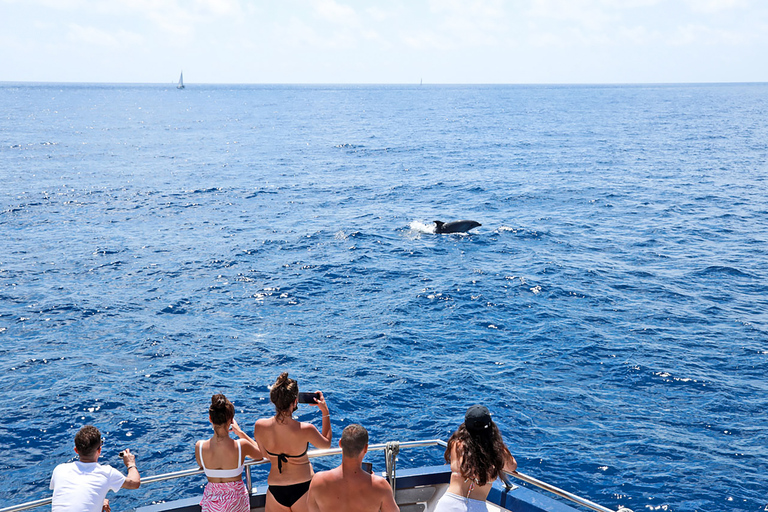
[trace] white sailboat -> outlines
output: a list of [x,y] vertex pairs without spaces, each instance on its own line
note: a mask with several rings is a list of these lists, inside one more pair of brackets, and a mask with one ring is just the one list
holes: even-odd
[[184,89],[185,87],[183,81],[183,70],[180,75],[179,81],[177,87],[177,89]]

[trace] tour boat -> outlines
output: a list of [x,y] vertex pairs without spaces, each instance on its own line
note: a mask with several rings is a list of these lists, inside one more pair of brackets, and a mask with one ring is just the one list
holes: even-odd
[[[397,470],[397,456],[400,451],[433,446],[445,448],[447,442],[440,440],[424,440],[422,441],[396,442],[369,445],[369,460],[375,452],[384,452],[384,470],[375,472],[388,479],[401,512],[431,512],[442,495],[447,490],[451,473],[449,465],[432,466]],[[607,508],[520,472],[506,474],[494,483],[486,501],[490,512],[578,512],[586,508],[599,512],[616,512]],[[136,512],[199,512],[201,494],[136,508]],[[264,512],[267,483],[256,485],[252,482],[251,467],[270,463],[267,459],[256,461],[245,461],[245,481],[250,494],[251,512]],[[195,468],[187,470],[153,476],[142,477],[142,491],[156,482],[204,474],[202,469]],[[0,512],[17,512],[51,504],[51,498],[48,498],[0,509]],[[308,451],[308,457],[313,458],[341,455],[341,448]],[[551,496],[530,488],[515,484],[514,479],[547,491]],[[618,512],[632,512],[629,508],[620,507]]]

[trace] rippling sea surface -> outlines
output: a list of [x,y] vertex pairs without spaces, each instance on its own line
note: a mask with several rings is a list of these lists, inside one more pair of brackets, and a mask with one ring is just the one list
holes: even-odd
[[[46,497],[52,468],[73,458],[73,436],[82,424],[96,424],[106,436],[102,460],[122,469],[117,451],[132,447],[144,476],[194,467],[193,441],[211,435],[206,413],[211,393],[223,392],[234,401],[243,428],[272,413],[267,387],[281,371],[289,371],[303,390],[323,389],[329,402],[336,442],[344,425],[357,421],[368,427],[373,442],[447,438],[477,401],[490,407],[522,471],[615,509],[686,511],[766,511],[768,503],[768,84],[633,86],[191,86],[181,92],[170,86],[22,84],[0,83],[0,468],[3,506]],[[113,511],[200,493],[205,479],[195,476],[113,495]],[[475,219],[483,224],[470,235],[434,235],[430,229],[434,220]],[[440,449],[401,451],[400,468],[442,463]],[[297,417],[320,425],[318,410],[302,405]],[[375,456],[375,470],[384,470],[383,458]]]

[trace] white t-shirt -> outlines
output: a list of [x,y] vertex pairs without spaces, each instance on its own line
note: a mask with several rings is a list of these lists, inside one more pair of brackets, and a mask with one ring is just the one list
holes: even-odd
[[53,491],[52,506],[52,512],[101,512],[104,498],[109,490],[116,492],[121,488],[126,478],[122,473],[108,465],[101,465],[96,462],[75,462],[59,464],[54,470],[51,478],[50,487]]

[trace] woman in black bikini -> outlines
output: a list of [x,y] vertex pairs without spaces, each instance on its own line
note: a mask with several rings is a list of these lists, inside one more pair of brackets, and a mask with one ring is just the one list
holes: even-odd
[[309,444],[321,449],[330,448],[332,436],[328,407],[321,392],[317,392],[318,397],[313,405],[317,405],[322,413],[322,434],[313,424],[297,422],[292,416],[298,405],[298,386],[295,380],[288,378],[288,373],[284,372],[277,379],[270,391],[270,399],[274,403],[276,411],[274,417],[257,420],[254,427],[254,438],[272,463],[268,477],[268,491],[266,497],[266,512],[304,512],[308,510],[306,494],[314,472],[306,454]]

